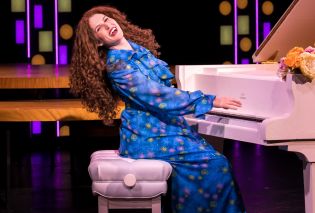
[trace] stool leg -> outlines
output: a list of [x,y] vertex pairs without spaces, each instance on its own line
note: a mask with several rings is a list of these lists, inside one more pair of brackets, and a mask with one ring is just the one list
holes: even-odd
[[152,199],[152,213],[161,213],[161,198],[159,195],[159,197]]
[[109,205],[109,201],[105,198],[101,196],[98,196],[98,213],[108,213]]

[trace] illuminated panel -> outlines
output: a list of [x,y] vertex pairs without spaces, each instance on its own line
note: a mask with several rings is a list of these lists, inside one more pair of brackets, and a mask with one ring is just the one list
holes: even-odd
[[25,12],[25,0],[11,0],[11,12]]
[[259,1],[257,0],[255,0],[255,36],[256,34],[255,38],[256,42],[255,41],[256,45],[256,49],[258,49],[259,45],[259,11],[258,13],[259,5]]
[[230,2],[226,1],[222,1],[219,6],[219,10],[222,15],[226,16],[230,14],[231,12],[231,6]]
[[61,12],[71,12],[72,9],[71,4],[71,0],[58,0],[58,11]]
[[237,0],[234,0],[234,63],[237,64],[238,64],[238,34],[237,29],[238,31],[237,22],[238,13],[237,10]]
[[244,37],[240,40],[240,44],[239,47],[240,45],[240,50],[242,50],[242,52],[249,52],[252,47],[252,42],[250,38],[248,37]]
[[272,2],[270,1],[264,1],[262,5],[262,11],[265,15],[269,16],[270,15],[274,12],[274,6]]
[[60,37],[65,40],[69,40],[73,35],[73,29],[71,25],[67,24],[63,24],[60,28]]
[[249,16],[247,15],[242,15],[238,16],[238,34],[241,35],[248,35],[249,33]]
[[26,26],[27,24],[27,30],[26,28],[27,34],[27,58],[31,59],[29,58],[31,58],[31,54],[30,39],[30,0],[26,0],[27,12],[26,10],[27,21],[25,22],[27,22]]
[[223,45],[231,45],[233,42],[232,30],[232,26],[228,25],[224,25],[226,26],[220,26],[220,44]]
[[246,9],[244,8],[248,7],[248,0],[238,0],[237,3],[238,8],[241,9]]
[[65,45],[60,45],[59,48],[59,64],[67,64],[68,62],[68,47]]
[[58,56],[59,58],[58,52],[59,54],[58,45],[59,47],[58,34],[58,2],[59,4],[58,0],[55,0],[54,4],[55,12],[54,10],[55,24],[55,28],[54,26],[55,34],[55,64],[59,65],[59,60]]
[[46,63],[44,56],[40,54],[37,54],[33,56],[31,60],[31,64],[34,65],[42,65]]
[[39,51],[42,52],[52,52],[53,50],[53,40],[52,31],[40,31],[39,34],[39,38],[38,42],[39,46]]
[[24,26],[24,20],[16,20],[15,28],[16,32],[16,44],[23,44],[25,43]]
[[60,129],[60,136],[70,136],[70,130],[69,126],[65,125],[63,125]]
[[250,60],[246,58],[245,58],[241,60],[241,64],[249,64]]
[[265,39],[269,33],[271,29],[271,23],[269,22],[264,22],[263,25],[263,38]]
[[60,135],[60,121],[56,121],[56,136],[59,137]]
[[34,28],[41,29],[43,26],[43,9],[42,5],[34,5]]
[[32,123],[31,121],[32,134],[41,134],[41,130],[42,130],[41,126],[41,122],[39,121],[33,121]]

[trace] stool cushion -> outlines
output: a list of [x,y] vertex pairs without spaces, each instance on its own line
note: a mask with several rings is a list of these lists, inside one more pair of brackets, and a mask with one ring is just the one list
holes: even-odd
[[[152,198],[166,193],[167,189],[167,180],[172,172],[172,168],[170,164],[162,160],[144,159],[133,159],[120,157],[117,150],[103,150],[94,152],[91,156],[91,160],[88,169],[91,178],[93,182],[92,185],[92,190],[94,194],[98,194],[110,198]],[[135,178],[135,184],[129,185],[123,181],[127,179],[134,181],[133,178]]]

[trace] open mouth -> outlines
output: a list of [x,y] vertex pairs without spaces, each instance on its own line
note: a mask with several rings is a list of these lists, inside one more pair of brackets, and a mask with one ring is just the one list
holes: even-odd
[[114,27],[110,30],[109,35],[111,36],[115,36],[116,35],[118,31],[116,27]]

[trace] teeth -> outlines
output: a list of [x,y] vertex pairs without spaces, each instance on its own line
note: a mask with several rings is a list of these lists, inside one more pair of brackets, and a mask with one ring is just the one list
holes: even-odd
[[117,29],[115,27],[111,29],[110,34],[110,35],[114,34],[112,33]]

